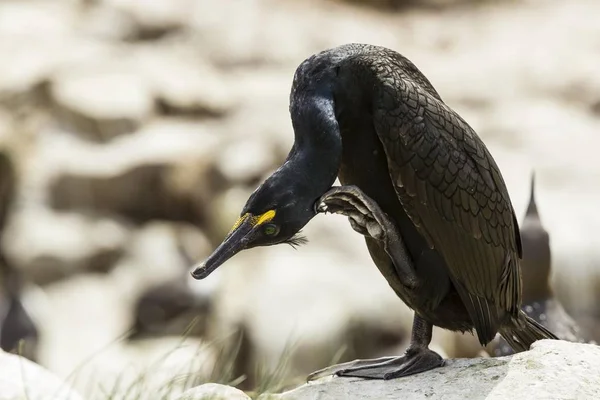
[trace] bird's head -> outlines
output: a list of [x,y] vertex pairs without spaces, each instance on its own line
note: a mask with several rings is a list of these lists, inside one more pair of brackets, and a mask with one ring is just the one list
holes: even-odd
[[260,246],[268,246],[283,243],[288,243],[294,247],[306,243],[307,239],[299,234],[300,230],[316,215],[315,204],[318,197],[310,194],[308,182],[302,184],[301,179],[290,172],[285,165],[270,177],[250,196],[239,217],[223,241],[206,260],[195,267],[191,275],[196,279],[203,279],[240,251]]
[[305,239],[297,234],[316,214],[315,203],[333,184],[340,168],[342,155],[342,141],[336,116],[333,89],[335,81],[335,70],[328,54],[309,58],[301,64],[295,75],[290,96],[290,112],[295,135],[294,144],[284,164],[276,171],[251,195],[230,232],[214,252],[191,273],[195,279],[203,279],[230,258],[242,250],[260,246],[267,246],[286,242],[293,246],[305,243]]

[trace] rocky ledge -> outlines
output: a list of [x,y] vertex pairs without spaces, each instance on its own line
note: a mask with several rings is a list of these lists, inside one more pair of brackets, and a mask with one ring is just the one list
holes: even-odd
[[[351,400],[384,400],[389,399],[422,400],[465,400],[545,399],[549,400],[576,399],[600,399],[600,347],[592,344],[576,344],[563,341],[544,340],[535,343],[529,351],[506,357],[496,358],[458,359],[448,360],[444,367],[412,376],[388,381],[366,380],[361,379],[329,377],[308,383],[293,390],[279,394],[262,394],[258,400],[307,400],[311,399],[328,400],[346,399]],[[203,399],[228,398],[233,392],[227,386],[218,391],[215,384],[208,384],[193,389],[185,399],[199,400]],[[240,392],[235,392],[238,399],[251,399]]]
[[47,371],[42,367],[22,357],[12,354],[6,353],[0,350],[0,400],[82,400],[82,398],[57,377]]

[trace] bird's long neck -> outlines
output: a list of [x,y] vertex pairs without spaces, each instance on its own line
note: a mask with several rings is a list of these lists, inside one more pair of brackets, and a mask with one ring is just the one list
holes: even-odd
[[340,166],[342,154],[342,141],[338,123],[335,117],[334,101],[331,95],[313,92],[296,99],[290,104],[290,109],[295,136],[295,142],[284,167],[296,175],[297,181],[302,187],[307,196],[317,198],[330,188],[337,176]]

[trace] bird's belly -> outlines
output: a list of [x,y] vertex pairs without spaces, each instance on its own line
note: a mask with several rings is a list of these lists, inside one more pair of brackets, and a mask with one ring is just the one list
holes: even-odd
[[372,259],[397,295],[411,308],[428,321],[443,328],[462,331],[471,329],[472,324],[463,304],[451,283],[444,260],[435,250],[430,249],[426,241],[418,232],[405,211],[393,187],[389,173],[385,152],[371,125],[360,121],[356,121],[350,126],[342,124],[343,152],[342,161],[338,177],[343,185],[354,185],[360,188],[365,194],[378,203],[382,210],[395,221],[416,269],[417,275],[422,283],[416,290],[410,290],[400,282],[391,260],[379,242],[367,238],[367,243]]
[[452,288],[444,289],[442,284],[435,284],[435,279],[439,280],[439,276],[423,276],[419,274],[422,284],[416,288],[410,289],[401,283],[395,271],[392,260],[388,256],[383,247],[379,242],[371,238],[366,238],[366,242],[370,255],[380,272],[386,279],[391,287],[400,299],[420,316],[432,324],[448,330],[466,332],[473,328],[472,322],[457,292]]

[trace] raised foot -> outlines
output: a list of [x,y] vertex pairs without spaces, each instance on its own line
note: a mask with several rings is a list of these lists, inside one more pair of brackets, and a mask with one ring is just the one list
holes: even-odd
[[386,215],[380,208],[376,202],[367,196],[357,187],[353,185],[333,187],[320,198],[318,204],[317,211],[342,214],[348,217],[354,230],[366,236],[369,236],[379,240],[383,240],[385,233],[385,228],[391,228],[393,225]]
[[444,361],[441,356],[429,349],[414,348],[408,350],[404,356],[398,357],[386,357],[377,359],[365,360],[357,360],[328,367],[310,374],[307,379],[309,381],[318,379],[326,376],[333,375],[345,377],[356,377],[368,379],[374,379],[387,380],[412,375],[442,366]]
[[317,212],[328,212],[341,214],[347,216],[353,229],[363,235],[377,240],[383,243],[383,247],[392,260],[402,284],[409,288],[413,289],[417,287],[419,282],[404,242],[396,225],[374,200],[369,197],[359,188],[353,185],[331,187],[318,201]]

